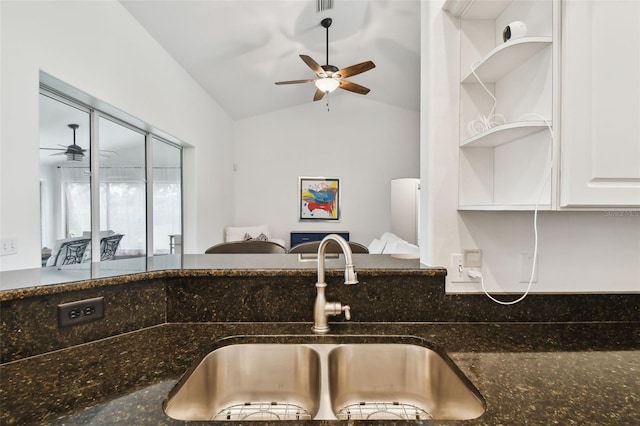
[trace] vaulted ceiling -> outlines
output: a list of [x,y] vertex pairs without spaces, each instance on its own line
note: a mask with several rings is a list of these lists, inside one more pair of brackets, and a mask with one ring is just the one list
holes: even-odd
[[[376,68],[348,79],[371,89],[365,99],[417,111],[419,107],[420,77],[420,0],[322,0],[322,8],[332,3],[332,8],[317,12],[317,0],[149,0],[121,0],[122,4],[132,15],[221,106],[234,120],[267,113],[313,101],[315,87],[312,83],[275,86],[276,81],[316,78],[314,72],[300,59],[299,54],[309,55],[322,66],[326,63],[326,32],[319,22],[329,16],[333,21],[329,31],[329,63],[340,68],[370,60],[376,64]],[[329,96],[364,96],[338,89]]]

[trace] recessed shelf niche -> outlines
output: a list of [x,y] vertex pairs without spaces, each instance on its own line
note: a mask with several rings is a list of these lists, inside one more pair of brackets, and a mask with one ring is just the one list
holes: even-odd
[[[553,0],[506,0],[490,1],[468,0],[448,0],[442,8],[459,19],[460,36],[459,177],[458,203],[460,210],[532,210],[537,206],[541,211],[554,209],[554,193],[549,167],[555,147],[547,123],[552,124],[554,110],[554,39]],[[527,27],[527,36],[505,42],[501,39],[504,27],[515,21],[523,21]],[[478,122],[491,121],[491,111],[500,117],[490,125],[478,126]]]

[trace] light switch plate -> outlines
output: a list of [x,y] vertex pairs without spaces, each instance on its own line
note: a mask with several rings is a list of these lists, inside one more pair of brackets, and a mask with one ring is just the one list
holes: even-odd
[[455,283],[466,282],[475,282],[476,280],[468,276],[467,272],[470,268],[463,266],[463,254],[452,254],[451,257],[450,271],[448,271],[448,274],[451,278],[451,282],[457,282]]
[[0,256],[10,255],[13,254],[17,254],[17,239],[15,238],[3,238],[0,242]]

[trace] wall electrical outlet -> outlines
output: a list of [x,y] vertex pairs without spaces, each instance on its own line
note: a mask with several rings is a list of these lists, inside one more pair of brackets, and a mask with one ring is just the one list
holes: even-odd
[[10,255],[13,254],[17,254],[17,239],[15,238],[5,238],[0,241],[0,256]]
[[[531,272],[533,264],[533,260],[534,254],[530,252],[521,252],[520,255],[520,283],[529,283],[531,276]],[[532,282],[538,282],[538,266],[536,260],[536,264],[535,268]]]
[[59,328],[71,326],[100,319],[104,317],[104,297],[100,297],[61,304],[57,306],[58,310],[58,322]]
[[480,268],[482,265],[482,254],[481,250],[477,249],[468,249],[470,250],[465,249],[463,252],[463,267],[473,267]]

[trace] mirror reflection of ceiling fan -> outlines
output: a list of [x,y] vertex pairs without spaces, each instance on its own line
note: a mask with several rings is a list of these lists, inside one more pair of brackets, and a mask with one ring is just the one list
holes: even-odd
[[307,55],[299,55],[300,57],[318,77],[317,79],[298,80],[275,82],[276,85],[307,83],[315,82],[316,90],[313,100],[316,101],[323,99],[324,95],[331,92],[337,88],[339,88],[359,94],[365,95],[369,93],[370,89],[344,79],[353,76],[375,68],[375,64],[371,61],[364,62],[341,69],[333,65],[329,65],[328,43],[329,39],[329,28],[332,23],[332,18],[326,18],[321,21],[321,25],[326,29],[326,65],[321,66],[317,62]]
[[[45,150],[62,151],[57,153],[51,154],[51,156],[62,155],[67,155],[67,161],[82,161],[85,156],[84,152],[88,151],[76,144],[76,131],[80,126],[77,124],[68,124],[68,127],[73,130],[73,143],[68,146],[57,144],[62,148],[57,148],[41,147],[40,150]],[[115,155],[118,155],[117,152],[109,150],[100,150],[100,156],[107,158],[110,158]]]

